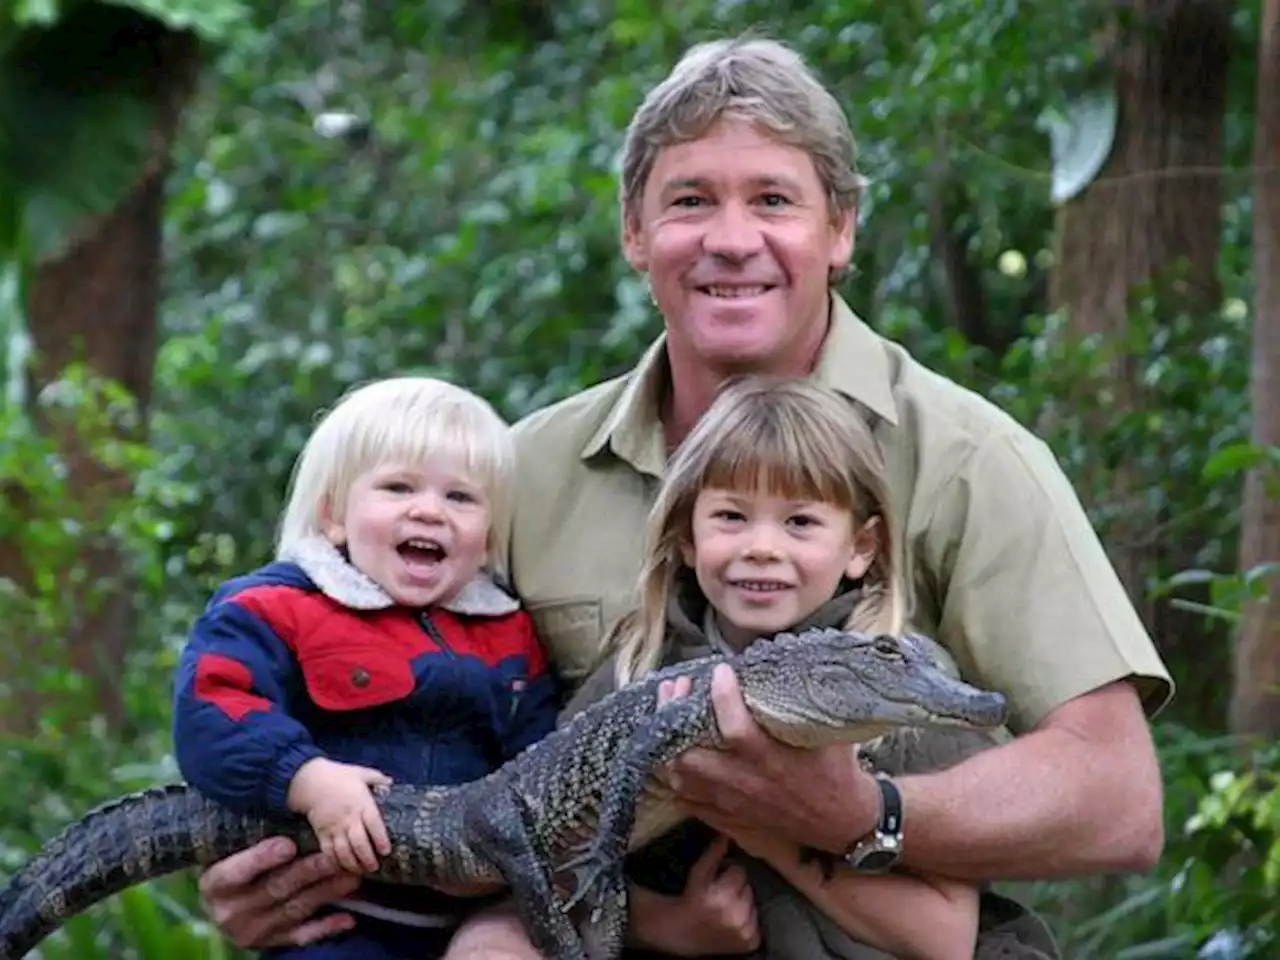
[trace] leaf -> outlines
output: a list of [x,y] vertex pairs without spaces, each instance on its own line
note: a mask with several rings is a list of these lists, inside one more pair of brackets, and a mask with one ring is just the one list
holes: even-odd
[[100,0],[106,3],[135,10],[159,21],[174,30],[190,30],[204,40],[215,43],[225,42],[242,33],[252,21],[250,7],[239,0]]
[[1225,475],[1239,473],[1252,468],[1264,459],[1264,453],[1262,449],[1250,443],[1234,443],[1216,451],[1203,467],[1202,476],[1207,480],[1217,479]]
[[0,213],[0,259],[14,257],[17,242],[25,242],[27,253],[38,261],[58,254],[87,221],[108,212],[137,180],[148,154],[155,115],[154,96],[139,57],[140,46],[152,40],[140,26],[137,15],[90,3],[48,30],[26,31],[15,47],[0,59],[0,130],[16,131],[10,140],[0,140],[0,195],[11,198]]
[[1117,122],[1117,104],[1114,90],[1107,88],[1092,92],[1070,102],[1065,112],[1046,111],[1036,125],[1048,130],[1052,146],[1053,166],[1051,197],[1055,203],[1063,203],[1076,196],[1088,186],[1108,158],[1114,141]]
[[58,0],[18,0],[12,14],[12,22],[18,26],[43,25],[50,25],[57,21],[59,13],[59,5]]
[[1220,620],[1230,623],[1238,623],[1242,617],[1239,613],[1221,608],[1176,598],[1169,603],[1172,607],[1189,612],[1202,614],[1208,618]]

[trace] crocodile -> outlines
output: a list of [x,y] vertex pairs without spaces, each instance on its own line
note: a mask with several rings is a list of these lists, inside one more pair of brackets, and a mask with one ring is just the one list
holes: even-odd
[[[661,766],[693,747],[716,747],[723,744],[709,695],[712,670],[723,661],[734,669],[748,710],[768,734],[795,747],[864,743],[901,728],[994,729],[1005,722],[1006,698],[959,681],[903,638],[823,628],[777,634],[731,656],[714,654],[664,668],[601,699],[485,777],[463,784],[441,787],[394,784],[374,790],[393,848],[369,877],[392,884],[421,885],[505,884],[536,948],[554,960],[610,960],[620,955],[627,921],[623,857],[664,834],[685,819],[659,775]],[[143,790],[95,808],[50,841],[0,890],[0,960],[19,960],[71,917],[128,887],[189,867],[209,865],[272,835],[292,838],[303,854],[319,850],[315,834],[302,816],[228,809],[182,783]],[[660,704],[657,690],[662,681],[684,676],[691,678],[689,694]]]

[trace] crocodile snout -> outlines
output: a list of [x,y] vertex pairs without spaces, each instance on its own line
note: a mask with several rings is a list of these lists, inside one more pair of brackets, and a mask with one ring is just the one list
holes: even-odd
[[979,727],[997,727],[1005,722],[1007,707],[1007,700],[1002,694],[991,691],[982,691],[974,689],[965,699],[962,718]]

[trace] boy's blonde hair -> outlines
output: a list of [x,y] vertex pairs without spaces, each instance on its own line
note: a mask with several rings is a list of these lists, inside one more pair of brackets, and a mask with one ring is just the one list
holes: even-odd
[[849,400],[811,381],[750,377],[729,381],[675,453],[648,519],[644,562],[639,582],[639,605],[633,613],[619,621],[606,647],[616,654],[615,678],[620,687],[658,667],[666,644],[668,603],[682,567],[681,544],[692,541],[692,514],[698,494],[705,489],[764,490],[775,496],[822,501],[850,511],[857,529],[878,517],[880,537],[876,555],[863,580],[865,595],[846,620],[846,628],[879,633],[901,633],[905,616],[902,585],[894,568],[886,477],[881,451],[866,422]]
[[516,454],[508,426],[487,401],[464,389],[444,381],[428,377],[408,376],[379,380],[351,390],[319,421],[296,462],[277,540],[277,556],[283,556],[303,540],[323,534],[322,516],[344,517],[351,485],[361,475],[386,463],[416,464],[441,459],[453,462],[484,491],[490,505],[489,556],[491,573],[501,576],[512,509]]

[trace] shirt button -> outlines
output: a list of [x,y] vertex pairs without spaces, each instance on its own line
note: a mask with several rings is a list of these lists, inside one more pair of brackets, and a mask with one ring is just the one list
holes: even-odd
[[354,686],[358,688],[362,688],[367,687],[371,679],[370,675],[364,668],[355,668],[351,674],[351,681]]

